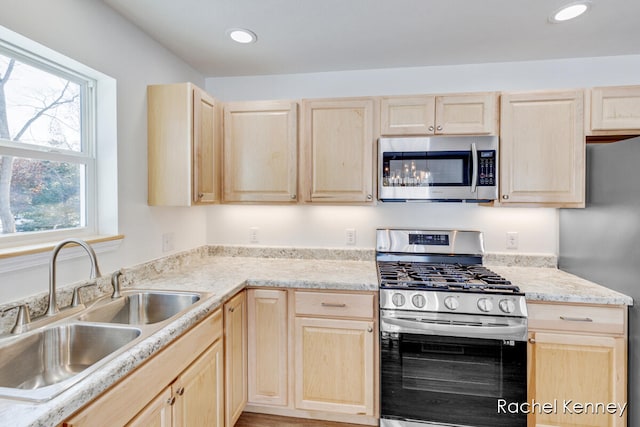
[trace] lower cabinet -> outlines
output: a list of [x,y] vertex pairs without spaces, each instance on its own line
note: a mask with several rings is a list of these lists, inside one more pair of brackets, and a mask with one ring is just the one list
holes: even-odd
[[162,392],[127,425],[129,426],[185,426],[223,426],[224,421],[223,360],[222,340],[217,340],[203,355],[178,377],[174,383]]
[[529,427],[623,427],[627,425],[627,356],[626,307],[540,303],[528,304],[529,312],[528,375],[529,394],[528,401],[549,405],[547,411],[540,407],[532,407],[528,422]]
[[247,402],[247,325],[246,292],[241,291],[224,304],[224,340],[225,370],[225,426],[232,427],[240,416]]
[[223,385],[223,317],[222,310],[218,310],[188,331],[169,346],[76,413],[62,424],[64,426],[73,427],[103,425],[108,426],[124,425],[139,426],[191,426],[195,425],[222,426],[224,418],[223,405],[224,398]]
[[377,344],[376,295],[372,292],[356,292],[268,289],[248,289],[248,303],[249,401],[246,411],[378,426],[378,381],[376,370],[378,361]]

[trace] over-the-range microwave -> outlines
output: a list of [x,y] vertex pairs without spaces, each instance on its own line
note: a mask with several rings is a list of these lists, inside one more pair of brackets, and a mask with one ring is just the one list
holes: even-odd
[[437,136],[435,137],[404,137],[380,138],[378,146],[378,198],[382,201],[448,201],[487,202],[497,199],[498,195],[497,185],[498,181],[498,136]]

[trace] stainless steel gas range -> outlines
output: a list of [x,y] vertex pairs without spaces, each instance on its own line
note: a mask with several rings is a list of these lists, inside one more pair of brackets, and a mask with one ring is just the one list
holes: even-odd
[[417,427],[432,426],[511,427],[526,426],[526,416],[499,410],[499,404],[526,402],[526,360],[527,310],[524,296],[516,286],[482,266],[484,250],[482,234],[476,231],[438,230],[378,229],[377,234],[377,262],[380,287],[381,427]]

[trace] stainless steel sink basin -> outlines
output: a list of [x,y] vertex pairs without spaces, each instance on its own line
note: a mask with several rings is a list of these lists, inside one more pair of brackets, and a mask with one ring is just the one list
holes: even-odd
[[87,311],[77,318],[82,321],[139,325],[154,324],[168,319],[186,310],[201,299],[201,295],[197,293],[172,291],[138,291],[122,291],[122,297],[115,299],[104,299],[89,307]]
[[11,338],[0,343],[0,396],[39,401],[48,399],[64,390],[90,373],[101,360],[127,345],[141,335],[142,331],[138,328],[122,326],[74,323],[65,323]]

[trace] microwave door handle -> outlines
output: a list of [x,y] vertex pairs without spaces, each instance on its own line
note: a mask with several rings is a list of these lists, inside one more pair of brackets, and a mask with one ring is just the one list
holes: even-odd
[[475,143],[471,144],[472,167],[472,169],[471,193],[475,193],[477,189],[478,175],[478,163],[477,148]]

